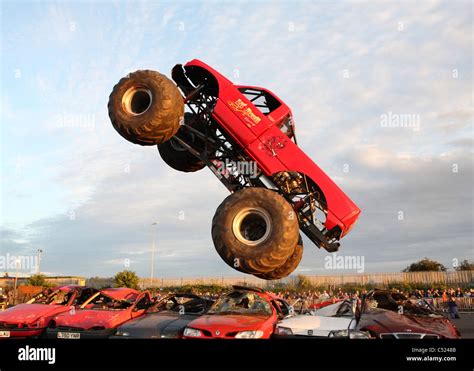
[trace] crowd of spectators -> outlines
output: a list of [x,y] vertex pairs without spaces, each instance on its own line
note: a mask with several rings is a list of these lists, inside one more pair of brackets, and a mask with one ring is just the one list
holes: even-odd
[[[341,288],[334,290],[299,290],[295,289],[281,290],[268,290],[291,303],[299,300],[311,303],[315,303],[333,299],[345,300],[350,299],[359,299],[367,290],[362,290],[346,291]],[[414,298],[435,299],[440,298],[443,302],[448,302],[450,298],[474,298],[474,289],[466,290],[459,288],[439,289],[433,288],[426,290],[421,289],[409,291],[394,289],[393,290],[408,297]],[[221,292],[212,292],[201,290],[193,290],[193,293],[204,297],[213,300],[217,299],[224,292],[229,290],[223,287]],[[163,297],[169,293],[166,291],[160,291],[156,296]],[[174,293],[170,290],[169,294]]]
[[[298,299],[312,301],[325,301],[333,298],[345,300],[347,299],[360,298],[362,294],[367,293],[367,290],[344,291],[340,288],[336,290],[331,290],[313,291],[309,290],[301,291],[289,290],[276,292],[276,294],[290,301]],[[433,288],[426,290],[421,289],[408,291],[393,289],[395,291],[409,297],[429,299],[434,299],[439,298],[443,301],[447,302],[451,298],[474,298],[474,289],[464,290],[458,287],[459,288],[439,289]]]
[[442,298],[445,302],[450,298],[474,297],[474,289],[466,290],[462,290],[459,286],[457,289],[453,288],[446,289],[442,290],[440,289],[416,290],[411,293],[411,296],[414,296],[418,298]]

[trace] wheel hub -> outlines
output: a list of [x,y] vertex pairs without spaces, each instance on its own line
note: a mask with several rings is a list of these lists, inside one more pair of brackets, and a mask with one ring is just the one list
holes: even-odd
[[149,89],[142,87],[132,87],[127,90],[124,94],[122,98],[122,104],[126,112],[132,115],[136,116],[144,114],[150,107],[152,103],[153,99],[152,93]]
[[265,241],[271,233],[272,229],[272,223],[270,214],[265,209],[258,207],[249,207],[240,210],[234,218],[232,225],[232,229],[235,236],[239,241],[247,245],[255,246]]

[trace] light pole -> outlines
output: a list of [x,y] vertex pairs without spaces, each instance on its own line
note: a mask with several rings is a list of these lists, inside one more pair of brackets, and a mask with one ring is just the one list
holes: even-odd
[[[154,259],[155,247],[156,231],[156,227],[155,227],[152,232],[152,244],[151,263],[150,282],[150,286],[151,288],[153,284],[154,268]],[[152,226],[156,226],[160,223],[159,222],[155,222],[150,225]]]
[[38,256],[37,273],[40,274],[41,272],[40,267],[41,263],[43,250],[42,249],[38,249],[37,252],[38,252]]
[[14,292],[14,305],[16,305],[17,301],[17,295],[18,277],[18,267],[20,263],[20,259],[18,256],[15,260],[15,275]]

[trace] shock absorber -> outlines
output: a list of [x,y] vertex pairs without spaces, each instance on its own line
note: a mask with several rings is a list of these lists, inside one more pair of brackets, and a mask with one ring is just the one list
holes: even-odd
[[283,191],[289,194],[305,193],[304,180],[303,176],[297,172],[290,171],[292,172],[281,172],[277,174],[272,178],[276,186]]

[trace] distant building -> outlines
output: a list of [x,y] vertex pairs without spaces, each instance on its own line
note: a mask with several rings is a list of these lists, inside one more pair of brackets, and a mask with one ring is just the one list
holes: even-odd
[[[74,276],[51,276],[49,277],[44,277],[47,283],[53,286],[57,286],[73,284],[74,285],[85,285],[86,280],[84,277]],[[15,283],[15,277],[9,276],[0,277],[0,288],[10,289],[14,287]],[[18,285],[28,284],[28,277],[18,277]]]

